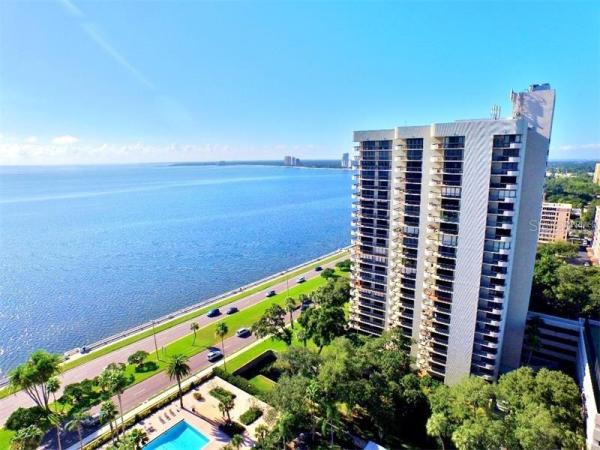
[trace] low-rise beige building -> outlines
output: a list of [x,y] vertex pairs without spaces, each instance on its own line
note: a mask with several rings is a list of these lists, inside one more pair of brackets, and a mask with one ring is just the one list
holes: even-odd
[[570,225],[570,217],[572,208],[572,204],[556,203],[552,203],[544,202],[542,206],[542,211],[539,226],[538,243],[545,243],[563,240],[567,241]]

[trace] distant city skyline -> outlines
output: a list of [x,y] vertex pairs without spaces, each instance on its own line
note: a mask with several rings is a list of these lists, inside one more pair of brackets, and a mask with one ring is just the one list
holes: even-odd
[[[501,105],[503,117],[509,114],[506,86],[520,91],[533,82],[548,82],[559,91],[549,159],[595,159],[600,153],[600,44],[596,28],[600,5],[593,2],[539,2],[359,3],[287,3],[136,2],[112,3],[51,0],[37,3],[3,1],[0,16],[0,164],[89,164],[237,160],[279,160],[288,154],[303,159],[336,159],[352,149],[352,130],[412,123],[449,122],[462,117],[487,118],[493,105]],[[526,24],[514,17],[528,12]],[[497,25],[490,28],[490,16]]]

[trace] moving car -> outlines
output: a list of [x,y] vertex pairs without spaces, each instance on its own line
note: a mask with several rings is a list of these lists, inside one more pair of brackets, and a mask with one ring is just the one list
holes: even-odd
[[217,360],[221,358],[223,356],[221,351],[217,349],[216,349],[208,352],[207,357],[208,361],[212,362]]
[[241,337],[245,337],[250,335],[251,333],[250,329],[246,328],[241,328],[236,331],[236,336]]
[[315,269],[315,271],[316,271],[318,272],[323,270],[321,266],[317,266]]
[[211,310],[207,313],[207,317],[211,317],[210,318],[218,316],[221,314],[219,309],[217,308]]
[[267,299],[269,297],[275,296],[276,294],[275,290],[271,290],[267,292],[266,295]]
[[233,314],[238,312],[239,310],[238,308],[234,306],[227,309],[226,313],[229,315]]
[[298,284],[303,283],[306,281],[305,277],[301,277],[299,278],[298,278],[297,282]]

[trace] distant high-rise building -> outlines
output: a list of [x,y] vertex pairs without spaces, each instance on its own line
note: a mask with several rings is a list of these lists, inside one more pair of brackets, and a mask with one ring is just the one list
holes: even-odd
[[548,85],[532,85],[528,91],[512,94],[513,113],[511,118],[473,120],[380,130],[355,132],[357,172],[355,184],[353,220],[351,323],[357,330],[376,335],[392,327],[400,327],[412,342],[411,351],[421,371],[449,383],[455,383],[471,373],[492,380],[502,371],[519,366],[537,243],[537,222],[540,218],[544,179],[554,111],[555,91]]
[[344,153],[342,154],[341,163],[341,167],[344,168],[350,168],[350,162],[349,153]]
[[285,156],[284,159],[284,165],[287,166],[295,166],[299,165],[300,161],[299,159],[293,156]]
[[595,210],[595,214],[593,228],[592,251],[593,257],[595,261],[596,265],[600,265],[600,207],[597,206]]
[[538,243],[547,243],[561,240],[565,241],[567,240],[570,227],[570,219],[572,208],[572,204],[556,203],[543,202],[542,207],[541,216],[539,224],[539,228]]
[[600,163],[596,163],[593,177],[593,183],[600,185]]

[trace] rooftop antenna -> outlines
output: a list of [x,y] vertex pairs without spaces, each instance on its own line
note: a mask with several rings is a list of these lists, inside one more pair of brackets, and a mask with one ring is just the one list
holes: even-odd
[[497,120],[500,118],[501,112],[501,107],[498,105],[493,105],[493,106],[491,109],[491,117],[493,120]]

